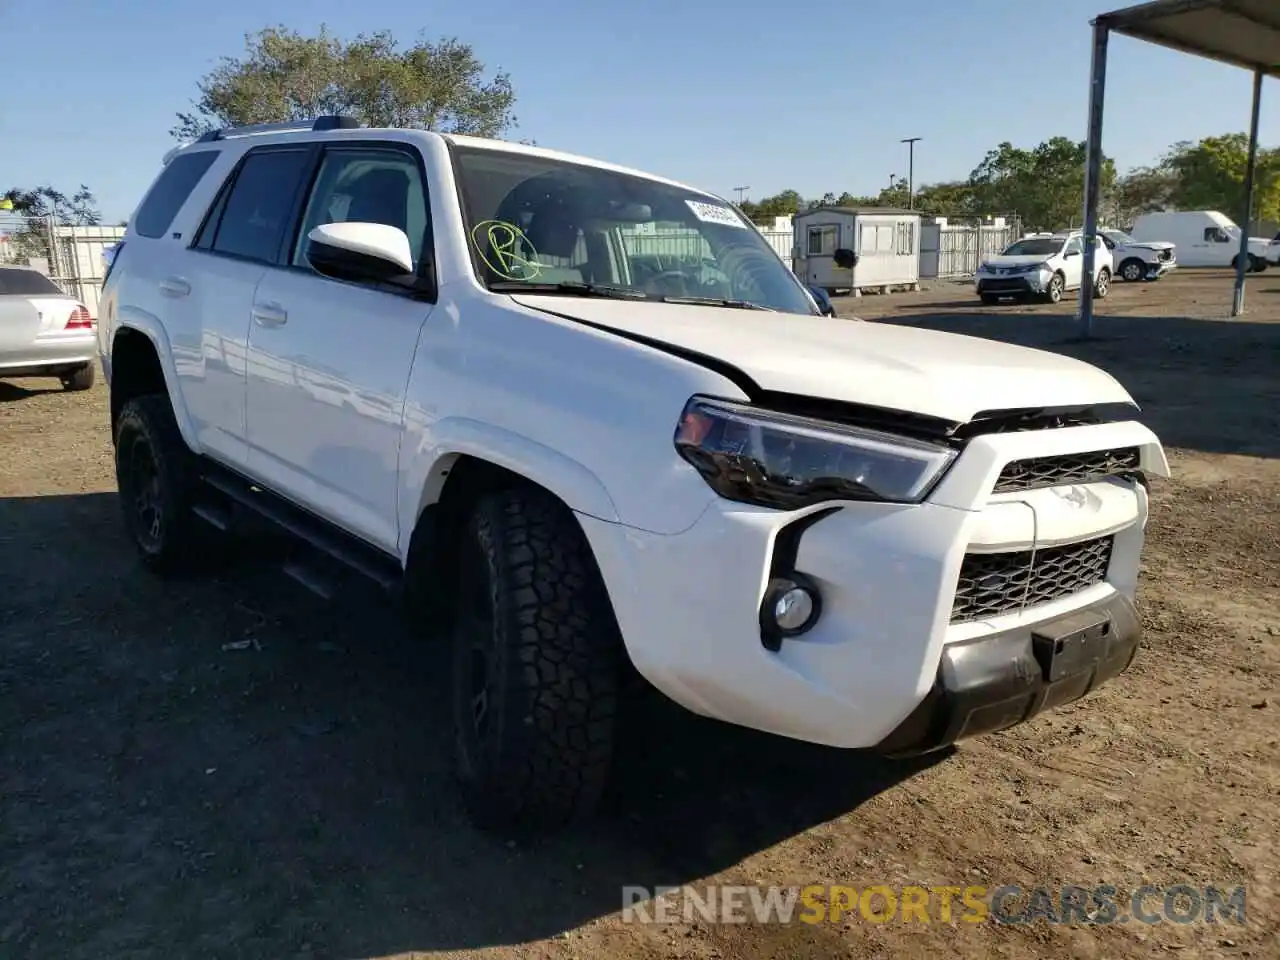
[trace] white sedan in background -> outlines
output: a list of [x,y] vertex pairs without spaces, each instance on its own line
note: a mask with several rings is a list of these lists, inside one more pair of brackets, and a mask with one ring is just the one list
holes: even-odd
[[56,377],[68,390],[87,390],[93,385],[95,377],[96,325],[85,306],[59,289],[48,277],[29,267],[0,265],[0,377]]

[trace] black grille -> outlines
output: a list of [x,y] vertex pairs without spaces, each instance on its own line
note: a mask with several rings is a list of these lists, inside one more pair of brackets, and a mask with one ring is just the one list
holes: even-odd
[[1008,463],[1001,472],[994,489],[996,493],[1026,490],[1064,484],[1091,482],[1138,469],[1140,465],[1140,455],[1136,447],[1059,455],[1018,460]]
[[963,561],[950,622],[957,623],[987,618],[1073,595],[1104,581],[1112,554],[1113,537],[1106,537],[1069,545],[1038,550],[983,554],[967,554]]
[[1026,279],[1007,279],[997,279],[985,280],[982,285],[982,293],[992,293],[1011,292],[1026,293],[1029,289]]

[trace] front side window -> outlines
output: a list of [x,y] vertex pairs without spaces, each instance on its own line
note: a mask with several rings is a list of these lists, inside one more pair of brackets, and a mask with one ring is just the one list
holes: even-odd
[[1072,237],[1067,243],[1065,249],[1065,253],[1069,255],[1078,254],[1082,254],[1083,246],[1081,238],[1077,237]]
[[305,253],[308,235],[315,227],[325,224],[343,222],[377,223],[395,227],[407,233],[416,270],[428,233],[428,212],[423,180],[417,163],[410,155],[401,151],[382,149],[334,149],[326,153],[308,201],[291,257],[291,264],[309,266]]
[[454,166],[462,198],[467,239],[478,278],[491,290],[510,292],[524,288],[547,292],[575,292],[589,285],[596,293],[628,299],[689,299],[711,302],[732,301],[784,312],[811,314],[815,311],[795,276],[758,232],[730,206],[708,195],[642,177],[575,163],[508,151],[454,147]]
[[295,195],[307,166],[309,154],[306,149],[257,151],[247,155],[227,195],[210,245],[213,251],[271,263],[275,261]]
[[1231,239],[1227,232],[1221,227],[1214,226],[1205,229],[1205,239],[1207,242],[1220,243],[1228,243]]

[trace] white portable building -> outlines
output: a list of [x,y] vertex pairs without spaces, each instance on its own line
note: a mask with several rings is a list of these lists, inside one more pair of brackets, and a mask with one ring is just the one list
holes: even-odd
[[[859,208],[835,206],[822,206],[797,213],[793,218],[795,242],[795,271],[803,282],[835,292],[843,290],[859,294],[868,288],[888,293],[893,288],[918,289],[920,276],[920,215],[915,211],[887,208]],[[851,268],[836,266],[835,252],[841,249],[852,250],[858,257],[857,265]]]

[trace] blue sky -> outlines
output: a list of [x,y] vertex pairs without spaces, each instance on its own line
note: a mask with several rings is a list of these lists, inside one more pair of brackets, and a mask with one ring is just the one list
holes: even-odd
[[[242,52],[244,33],[277,23],[310,33],[324,23],[343,36],[386,28],[406,38],[453,36],[472,44],[485,65],[509,71],[517,92],[518,137],[671,176],[727,195],[743,184],[754,199],[790,187],[810,196],[833,190],[872,194],[907,167],[903,137],[917,136],[916,183],[963,177],[1002,139],[1029,146],[1057,133],[1084,139],[1091,15],[1125,4],[1095,0],[927,0],[911,4],[869,0],[832,4],[785,4],[763,0],[652,0],[639,4],[592,0],[539,0],[534,4],[324,0],[123,0],[119,2],[0,0],[0,188],[48,182],[64,190],[88,183],[111,222],[129,215],[173,140],[167,135],[175,114],[194,99],[197,80],[223,56]],[[1112,41],[1105,147],[1123,168],[1152,162],[1171,142],[1247,128],[1250,78],[1246,72],[1117,37]],[[1262,141],[1280,141],[1280,83],[1269,80],[1264,89]]]

